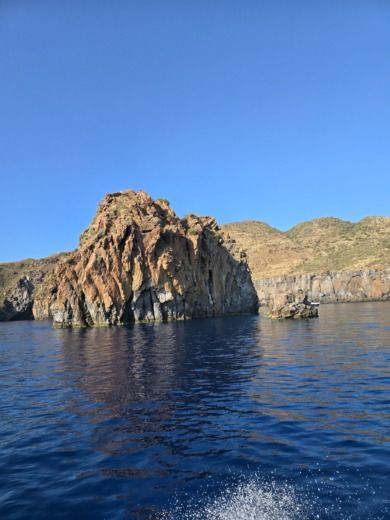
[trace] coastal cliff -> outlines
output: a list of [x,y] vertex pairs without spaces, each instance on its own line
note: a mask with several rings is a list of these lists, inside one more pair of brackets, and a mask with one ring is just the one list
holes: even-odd
[[252,221],[239,222],[222,226],[226,233],[246,252],[254,283],[262,306],[269,306],[281,296],[288,294],[297,295],[301,288],[308,296],[309,300],[325,303],[338,302],[351,302],[377,300],[390,300],[390,217],[368,217],[356,223],[349,222],[334,218],[317,219],[300,224],[285,232],[273,228],[262,222]]
[[225,239],[224,235],[213,218],[190,215],[182,219],[178,218],[165,199],[155,201],[144,192],[128,191],[108,194],[104,198],[92,223],[81,236],[79,248],[75,251],[57,259],[53,268],[33,290],[32,312],[35,319],[52,319],[55,327],[92,326],[104,326],[140,322],[162,321],[219,316],[231,314],[258,312],[258,298],[251,279],[245,256],[234,242]]
[[30,260],[0,265],[0,321],[22,319],[52,319],[57,327],[106,325],[136,322],[161,321],[256,312],[259,303],[265,307],[275,306],[288,295],[295,300],[301,290],[313,301],[324,303],[390,300],[390,217],[368,217],[355,224],[333,218],[316,219],[296,226],[285,233],[258,221],[244,221],[219,227],[213,218],[190,215],[180,220],[165,199],[154,200],[143,192],[126,191],[107,195],[102,202],[92,223],[81,236],[79,248],[74,252],[58,254],[41,260]]
[[372,270],[345,272],[331,272],[319,274],[311,274],[270,278],[256,281],[254,283],[262,306],[269,306],[281,295],[291,293],[296,294],[301,288],[307,295],[309,300],[324,303],[371,301],[379,301],[390,300],[390,269],[383,270]]

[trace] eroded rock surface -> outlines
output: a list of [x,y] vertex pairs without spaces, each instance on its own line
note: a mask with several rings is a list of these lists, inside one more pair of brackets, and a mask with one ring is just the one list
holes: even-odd
[[309,300],[324,303],[371,301],[384,301],[390,299],[390,269],[378,270],[370,270],[343,272],[330,272],[319,274],[313,274],[290,276],[284,276],[253,281],[257,290],[261,305],[268,307],[278,297],[289,293],[296,294],[300,288],[307,294]]
[[0,321],[25,320],[33,319],[33,314],[32,310],[33,306],[34,286],[30,279],[27,277],[21,277],[16,283],[14,287],[9,290],[0,305]]
[[36,319],[51,318],[57,327],[87,326],[101,326],[137,322],[160,321],[208,317],[239,313],[256,313],[258,306],[258,298],[251,279],[245,256],[233,242],[226,241],[214,218],[190,215],[183,219],[178,218],[165,199],[154,201],[144,192],[128,191],[106,195],[92,223],[81,236],[79,249],[65,259],[59,259],[52,273],[36,291],[33,312]]

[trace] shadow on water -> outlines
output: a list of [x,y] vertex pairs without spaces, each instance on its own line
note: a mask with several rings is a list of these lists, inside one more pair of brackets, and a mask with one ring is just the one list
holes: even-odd
[[231,520],[313,518],[332,519],[389,517],[388,486],[390,451],[389,376],[390,322],[387,303],[322,305],[320,319],[304,321],[274,321],[254,316],[90,330],[53,330],[48,323],[0,324],[0,412],[3,419],[0,428],[0,490],[0,510],[3,518],[102,518]]

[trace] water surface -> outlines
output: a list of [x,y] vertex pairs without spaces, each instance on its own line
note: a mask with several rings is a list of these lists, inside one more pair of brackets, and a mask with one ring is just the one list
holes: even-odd
[[273,321],[256,316],[89,330],[54,330],[48,322],[0,323],[0,517],[6,519],[55,519],[59,518],[205,520],[390,519],[390,406],[390,303],[322,305],[319,319],[304,321]]

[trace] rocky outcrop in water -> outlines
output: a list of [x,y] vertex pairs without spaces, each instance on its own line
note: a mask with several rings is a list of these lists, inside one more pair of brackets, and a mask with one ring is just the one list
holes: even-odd
[[279,297],[289,293],[296,294],[300,288],[307,294],[309,300],[324,303],[371,301],[379,301],[390,300],[390,269],[383,270],[370,270],[347,272],[329,272],[321,274],[314,274],[290,276],[284,276],[254,281],[261,305],[267,307]]
[[301,288],[294,294],[280,294],[275,296],[275,297],[269,305],[268,310],[263,313],[267,316],[276,319],[300,319],[318,317],[318,306],[311,303],[306,294]]
[[161,321],[209,317],[240,313],[256,313],[258,308],[258,298],[252,282],[244,255],[233,242],[226,241],[214,218],[190,215],[183,219],[178,218],[165,200],[154,201],[144,192],[127,191],[107,195],[102,202],[95,218],[90,226],[81,236],[79,249],[65,259],[59,259],[51,275],[46,277],[44,284],[37,289],[33,309],[35,319],[51,318],[57,327],[87,326],[101,326],[139,322]]

